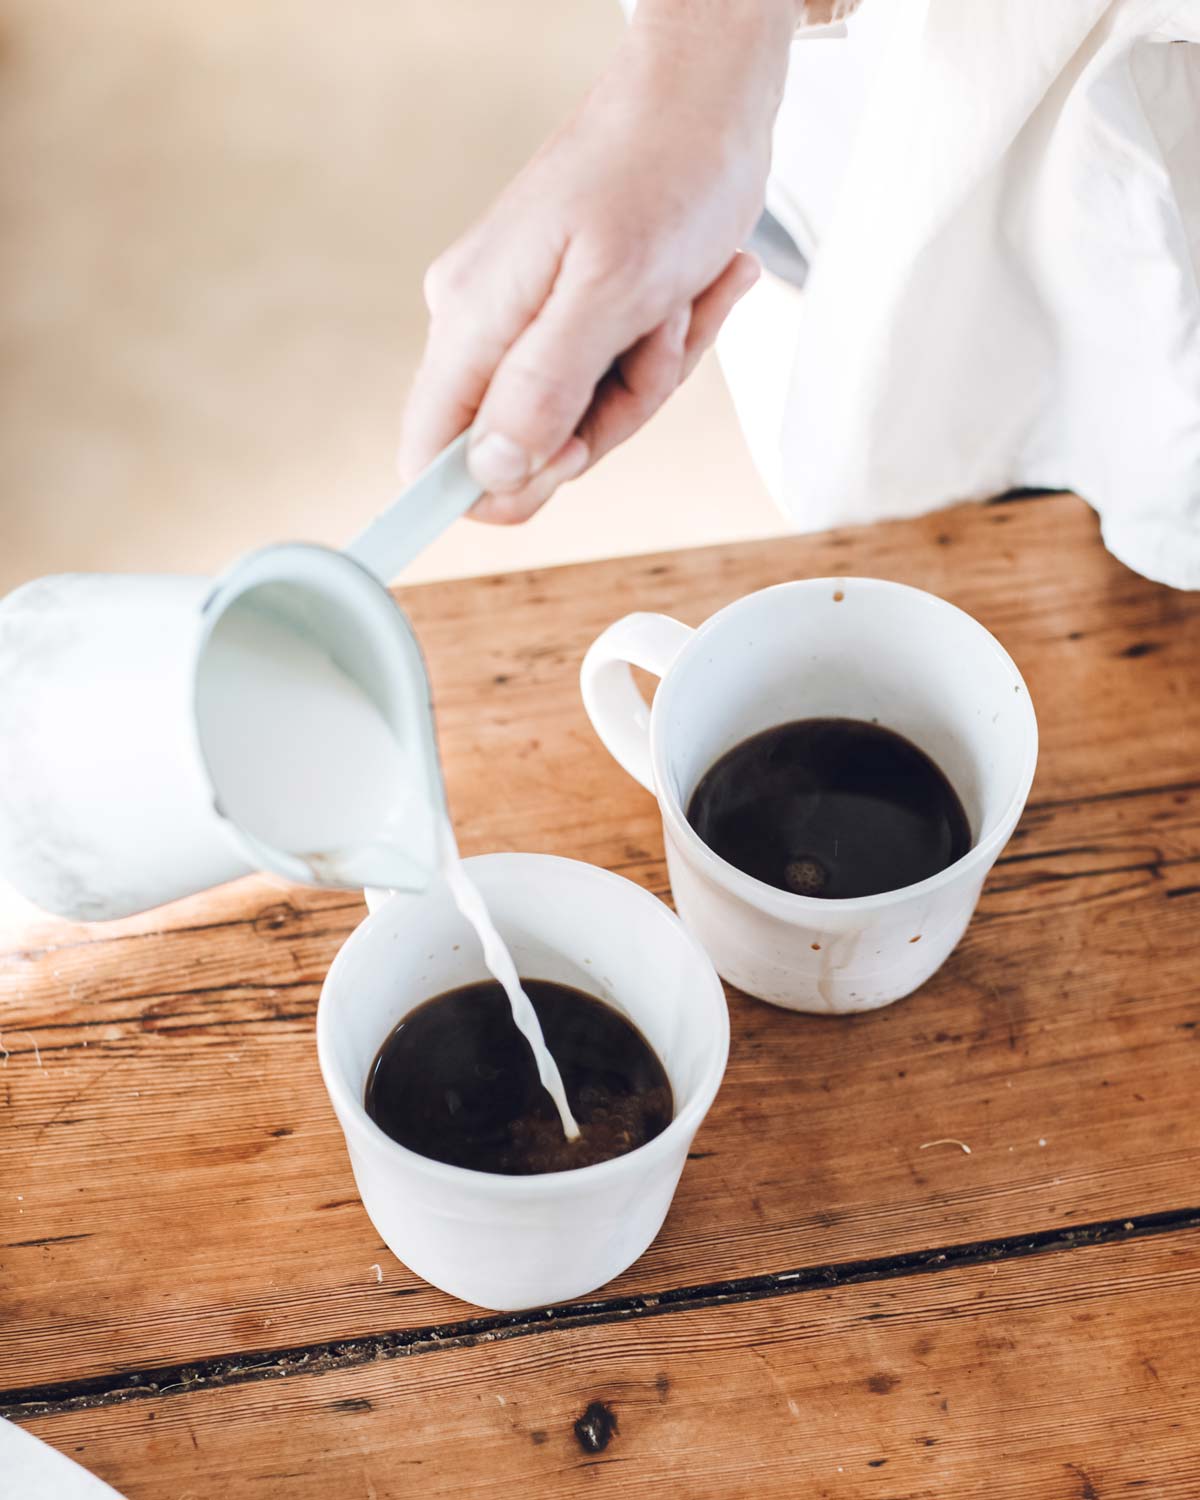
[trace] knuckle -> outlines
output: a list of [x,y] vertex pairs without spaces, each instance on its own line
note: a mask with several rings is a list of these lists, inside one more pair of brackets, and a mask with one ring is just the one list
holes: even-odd
[[672,291],[669,261],[664,257],[661,244],[648,234],[625,230],[618,233],[603,228],[579,239],[572,269],[582,288],[612,296],[632,309],[643,310],[650,319],[658,309],[665,307]]
[[627,407],[630,420],[640,427],[664,403],[674,386],[674,379],[669,384],[665,379],[658,378],[640,384],[631,392]]
[[640,417],[643,422],[653,415],[670,397],[681,382],[682,374],[682,360],[672,364],[669,370],[664,370],[645,392],[639,404]]
[[643,421],[657,410],[681,382],[685,357],[683,349],[666,349],[649,347],[641,351],[641,358],[635,357],[623,372],[623,381],[639,420]]
[[622,275],[631,255],[630,246],[623,238],[601,227],[579,234],[572,240],[569,253],[571,272],[582,285],[596,285],[605,283]]
[[640,429],[664,404],[675,388],[676,382],[672,381],[670,385],[657,386],[640,394],[630,414],[631,422],[635,429]]
[[436,314],[444,310],[448,305],[465,299],[468,294],[472,278],[466,258],[458,247],[452,247],[436,258],[427,269],[423,281],[423,294],[426,305],[431,314]]
[[524,413],[524,426],[534,433],[556,433],[574,428],[590,398],[591,388],[579,378],[566,373],[515,364],[505,372],[506,401],[511,403],[515,413]]

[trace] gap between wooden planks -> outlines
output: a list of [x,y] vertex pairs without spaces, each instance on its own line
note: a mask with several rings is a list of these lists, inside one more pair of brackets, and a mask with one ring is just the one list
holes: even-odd
[[138,1500],[229,1492],[244,1500],[325,1500],[325,1496],[479,1496],[668,1495],[685,1500],[805,1496],[817,1500],[986,1495],[991,1500],[1100,1500],[1117,1495],[1192,1500],[1200,1486],[1200,1381],[1196,1353],[1200,1300],[1200,1236],[1190,1233],[857,1285],[826,1288],[728,1307],[695,1307],[645,1319],[459,1348],[280,1381],[268,1380],[35,1418],[29,1428]]
[[[539,848],[591,859],[665,892],[654,803],[609,761],[581,714],[575,675],[586,642],[626,607],[663,607],[695,622],[737,594],[795,574],[863,572],[903,578],[948,595],[996,629],[1028,676],[1042,722],[1043,755],[1033,803],[959,953],[921,994],[886,1012],[842,1022],[790,1016],[735,997],[731,1070],[660,1241],[612,1290],[621,1297],[833,1259],[866,1258],[1114,1216],[1168,1211],[1190,1201],[1200,1150],[1190,1125],[1200,1059],[1192,1007],[1198,835],[1194,747],[1200,742],[1198,603],[1132,577],[1098,547],[1092,515],[1070,498],[985,509],[973,507],[863,532],[596,565],[415,590],[405,596],[431,661],[450,791],[465,848]],[[0,1381],[9,1386],[461,1319],[463,1306],[422,1285],[386,1255],[361,1212],[312,1057],[311,1019],[325,966],[363,911],[356,897],[281,891],[252,880],[109,930],[37,922],[15,935],[0,986],[0,1038],[12,1053],[0,1079],[5,1127],[0,1185]],[[973,1155],[919,1147],[945,1135],[970,1141]]]
[[574,1302],[510,1313],[485,1314],[435,1326],[383,1330],[355,1339],[235,1354],[185,1365],[167,1366],[0,1391],[0,1417],[23,1420],[70,1410],[87,1410],[186,1390],[191,1392],[262,1380],[332,1372],[378,1361],[614,1322],[622,1322],[689,1309],[729,1306],[762,1299],[894,1279],[1132,1240],[1200,1228],[1199,1207],[989,1241],[940,1247],[892,1257],[805,1267],[703,1285],[672,1288],[659,1294],[620,1297],[600,1295]]

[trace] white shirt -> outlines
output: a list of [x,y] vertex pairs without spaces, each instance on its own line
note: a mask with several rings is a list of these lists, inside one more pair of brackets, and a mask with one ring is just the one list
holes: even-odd
[[1024,486],[1074,489],[1099,511],[1105,543],[1128,567],[1176,587],[1200,589],[1200,0],[866,0],[845,24],[797,40],[777,129],[768,204],[813,261],[803,293],[766,276],[734,312],[718,345],[747,439],[771,491],[800,530],[920,513],[953,501]]

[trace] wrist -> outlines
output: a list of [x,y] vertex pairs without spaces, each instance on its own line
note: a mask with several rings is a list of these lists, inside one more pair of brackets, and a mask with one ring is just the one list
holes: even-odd
[[661,102],[669,100],[676,109],[690,102],[711,121],[722,120],[733,133],[754,138],[770,132],[786,81],[789,49],[805,0],[640,0],[626,36],[624,66],[645,78]]
[[789,37],[814,9],[837,4],[836,0],[801,0],[637,0],[630,29],[651,28],[720,36],[728,40],[729,36],[777,38],[781,35]]

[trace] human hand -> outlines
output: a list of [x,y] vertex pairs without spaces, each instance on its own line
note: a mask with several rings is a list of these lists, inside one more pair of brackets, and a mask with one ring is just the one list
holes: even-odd
[[400,465],[408,478],[418,473],[453,437],[473,423],[469,466],[487,492],[473,513],[480,519],[508,523],[527,519],[564,483],[635,432],[689,374],[728,313],[759,274],[754,258],[737,252],[761,211],[770,150],[770,129],[781,93],[794,17],[792,0],[707,0],[645,0],[612,65],[573,118],[543,147],[479,222],[431,266],[425,286],[431,318],[427,344],[404,417]]

